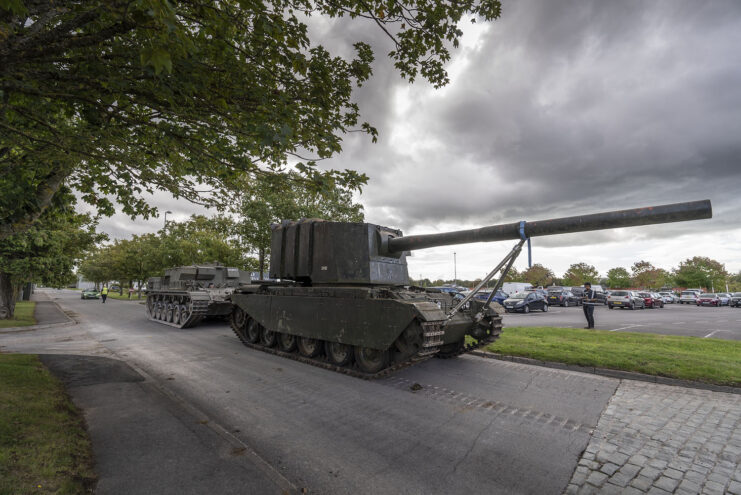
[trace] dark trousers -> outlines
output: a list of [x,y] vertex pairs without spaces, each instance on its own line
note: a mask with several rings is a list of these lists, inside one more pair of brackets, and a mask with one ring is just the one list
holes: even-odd
[[594,319],[593,315],[594,311],[594,305],[590,304],[583,304],[583,309],[585,316],[587,320],[588,328],[594,328]]
[[107,294],[103,294],[101,295],[102,301],[102,303],[105,303],[106,302]]

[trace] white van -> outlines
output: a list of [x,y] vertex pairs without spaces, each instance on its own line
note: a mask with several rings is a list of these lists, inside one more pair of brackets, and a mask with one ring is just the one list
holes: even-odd
[[518,282],[504,282],[502,288],[503,291],[509,295],[512,295],[518,293],[524,292],[528,290],[532,289],[532,284],[528,283]]

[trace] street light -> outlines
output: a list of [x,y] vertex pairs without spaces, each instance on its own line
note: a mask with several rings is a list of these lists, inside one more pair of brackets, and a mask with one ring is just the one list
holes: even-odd
[[457,286],[457,269],[456,252],[453,253],[454,257],[454,287]]
[[172,211],[169,211],[169,210],[165,212],[164,217],[164,227],[165,231],[167,227],[167,216],[168,214],[172,214]]

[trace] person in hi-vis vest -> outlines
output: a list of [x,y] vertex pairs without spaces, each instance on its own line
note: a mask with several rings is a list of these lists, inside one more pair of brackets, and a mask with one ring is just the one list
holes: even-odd
[[591,282],[585,282],[584,284],[585,290],[583,302],[583,309],[585,316],[587,320],[587,324],[586,329],[594,329],[594,309],[596,301],[596,295],[595,291],[591,287]]
[[107,286],[104,286],[101,292],[102,303],[105,303],[108,294],[108,290]]

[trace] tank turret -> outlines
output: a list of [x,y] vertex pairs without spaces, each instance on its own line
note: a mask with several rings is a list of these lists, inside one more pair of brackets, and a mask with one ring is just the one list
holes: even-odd
[[408,251],[440,246],[519,239],[523,237],[531,237],[683,221],[712,217],[711,201],[705,200],[530,222],[519,222],[460,231],[426,235],[403,236],[402,231],[368,223],[327,222],[315,219],[288,221],[272,226],[270,277],[276,279],[293,280],[307,284],[409,285],[406,258]]
[[151,277],[147,283],[146,313],[148,319],[179,328],[192,327],[205,317],[228,316],[231,312],[231,295],[235,289],[243,285],[248,285],[251,281],[249,273],[232,267],[226,267],[217,262],[215,263],[167,268],[163,277]]
[[[232,328],[244,345],[343,372],[375,377],[432,356],[451,357],[494,341],[502,330],[501,307],[491,302],[491,296],[483,301],[473,297],[484,285],[484,281],[467,296],[431,289],[409,287],[406,258],[410,251],[437,246],[519,239],[518,244],[489,275],[486,280],[501,272],[499,280],[503,279],[519,253],[525,240],[529,237],[712,218],[711,201],[705,200],[530,222],[519,222],[438,234],[405,236],[399,230],[368,223],[331,222],[315,219],[283,222],[272,227],[270,277],[281,282],[265,282],[240,288],[233,295]],[[467,343],[466,336],[475,343]]]

